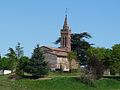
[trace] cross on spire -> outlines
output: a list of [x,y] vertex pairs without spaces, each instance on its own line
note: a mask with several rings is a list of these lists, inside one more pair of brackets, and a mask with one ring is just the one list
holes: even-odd
[[66,16],[67,14],[68,9],[66,7],[65,14]]

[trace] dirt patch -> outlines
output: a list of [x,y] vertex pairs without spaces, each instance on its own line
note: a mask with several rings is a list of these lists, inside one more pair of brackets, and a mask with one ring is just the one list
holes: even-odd
[[36,79],[39,80],[51,80],[53,78],[38,78],[40,79]]

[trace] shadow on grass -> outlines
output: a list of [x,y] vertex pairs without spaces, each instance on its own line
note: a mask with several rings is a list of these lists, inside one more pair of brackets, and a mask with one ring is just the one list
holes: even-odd
[[10,75],[8,78],[14,81],[14,80],[27,79],[37,79],[42,77],[34,76],[23,75],[19,75],[15,74],[14,75]]
[[36,79],[41,78],[43,77],[31,76],[25,76],[25,75],[21,77],[24,79]]
[[103,78],[114,79],[120,81],[120,76],[103,76]]

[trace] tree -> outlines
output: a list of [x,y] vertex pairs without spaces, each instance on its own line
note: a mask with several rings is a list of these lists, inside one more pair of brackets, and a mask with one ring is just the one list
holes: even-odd
[[16,55],[18,59],[24,55],[24,53],[22,49],[24,48],[20,46],[22,45],[18,42],[17,46],[16,47]]
[[71,67],[71,63],[74,58],[76,61],[77,57],[77,56],[76,52],[72,52],[72,51],[68,53],[68,57],[69,65],[70,73],[72,68]]
[[15,51],[11,48],[8,49],[9,53],[6,54],[7,57],[9,61],[9,65],[12,72],[13,74],[13,71],[16,71],[16,66],[17,68],[18,62],[17,57]]
[[1,56],[0,54],[0,58],[1,60]]
[[87,64],[87,50],[90,46],[91,44],[84,39],[86,38],[88,39],[92,37],[87,33],[85,31],[84,33],[76,34],[72,34],[71,37],[72,38],[71,41],[72,42],[71,45],[72,51],[78,52],[77,53],[77,59],[81,61],[79,62],[84,65]]
[[9,69],[9,60],[5,57],[4,57],[0,59],[0,69],[3,70],[4,73],[4,70]]
[[28,64],[29,62],[29,58],[26,56],[22,56],[21,58],[20,56],[19,62],[17,68],[17,75],[21,75],[19,76],[24,75],[25,69],[25,68]]
[[103,75],[105,68],[102,62],[99,60],[94,56],[94,57],[89,58],[88,63],[87,70],[89,75],[90,73],[93,78],[94,76],[94,79],[100,79]]
[[111,59],[111,55],[112,51],[113,50],[104,48],[96,47],[90,47],[87,51],[87,57],[88,59],[94,57],[95,57],[103,63],[106,69],[108,69],[110,67]]
[[[79,34],[75,33],[71,34],[71,47],[72,51],[77,53],[77,58],[80,62],[82,64],[86,64],[87,63],[87,59],[86,55],[87,53],[87,49],[93,44],[91,44],[84,39],[88,39],[91,38],[91,35],[86,32],[84,32]],[[60,37],[55,41],[55,45],[56,44],[60,43],[61,39],[61,37]]]
[[48,74],[48,67],[47,63],[44,59],[44,56],[40,48],[39,49],[39,45],[37,45],[37,46],[34,50],[31,58],[28,64],[25,69],[26,72],[32,74],[33,77],[35,78],[42,77]]
[[116,44],[112,46],[112,56],[111,69],[113,73],[120,73],[120,44]]

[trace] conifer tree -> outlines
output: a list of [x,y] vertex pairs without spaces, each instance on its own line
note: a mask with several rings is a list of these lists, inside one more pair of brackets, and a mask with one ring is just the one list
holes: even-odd
[[47,75],[48,73],[48,68],[47,63],[44,59],[44,56],[40,48],[39,49],[39,45],[37,45],[37,46],[34,50],[31,58],[27,66],[26,67],[25,71],[28,73],[32,74],[32,75],[34,78],[43,77]]
[[18,64],[18,60],[17,59],[16,54],[13,48],[9,48],[8,51],[10,52],[6,54],[7,57],[9,61],[9,65],[12,72],[12,74],[15,70],[16,72],[16,68]]
[[15,52],[18,59],[23,56],[24,56],[23,46],[22,48],[21,45],[18,41],[17,47],[16,45],[15,49],[16,47],[16,52]]

